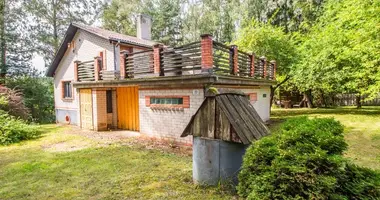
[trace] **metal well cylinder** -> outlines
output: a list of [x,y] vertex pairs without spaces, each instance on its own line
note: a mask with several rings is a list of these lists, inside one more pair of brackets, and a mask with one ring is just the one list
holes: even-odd
[[205,185],[217,185],[219,181],[224,182],[231,182],[237,185],[237,176],[242,164],[242,160],[246,149],[246,145],[238,143],[226,142],[221,140],[217,140],[198,137],[193,137],[193,181],[198,184]]

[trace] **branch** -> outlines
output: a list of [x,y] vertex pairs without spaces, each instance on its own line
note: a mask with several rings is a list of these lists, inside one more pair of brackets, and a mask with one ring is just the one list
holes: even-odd
[[290,76],[287,75],[285,79],[276,85],[273,89],[275,90],[283,84],[290,79]]

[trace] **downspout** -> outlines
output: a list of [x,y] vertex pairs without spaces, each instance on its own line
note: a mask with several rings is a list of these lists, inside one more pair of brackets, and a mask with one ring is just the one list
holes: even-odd
[[117,67],[117,56],[118,56],[120,55],[116,55],[116,48],[120,43],[120,41],[118,41],[115,45],[113,42],[113,46],[114,60],[114,71],[116,71]]

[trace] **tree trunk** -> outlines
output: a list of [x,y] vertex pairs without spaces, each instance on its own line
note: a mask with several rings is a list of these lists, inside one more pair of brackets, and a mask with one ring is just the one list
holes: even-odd
[[356,95],[356,106],[359,110],[362,106],[361,103],[361,95]]
[[274,96],[276,89],[279,88],[279,87],[290,79],[291,78],[287,76],[283,81],[279,83],[275,86],[273,88],[271,85],[270,90],[270,107],[272,107]]
[[304,93],[304,96],[306,99],[307,104],[308,108],[312,108],[314,107],[313,102],[311,90],[310,88],[308,91]]
[[321,94],[321,103],[323,107],[327,107],[327,105],[326,101],[325,96],[322,90],[320,90]]
[[305,107],[312,108],[314,107],[312,99],[311,90],[309,90],[303,93],[303,98],[299,104],[299,107]]
[[5,9],[6,4],[5,0],[0,0],[0,55],[0,85],[3,81],[3,77],[4,78],[7,72],[6,65],[6,57],[5,59],[6,53],[6,48],[5,27],[6,7]]

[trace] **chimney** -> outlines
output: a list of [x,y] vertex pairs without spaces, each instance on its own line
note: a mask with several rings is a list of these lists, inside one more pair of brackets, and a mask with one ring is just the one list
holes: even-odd
[[150,16],[142,14],[139,14],[137,18],[137,38],[142,39],[151,40],[151,28],[152,20]]

